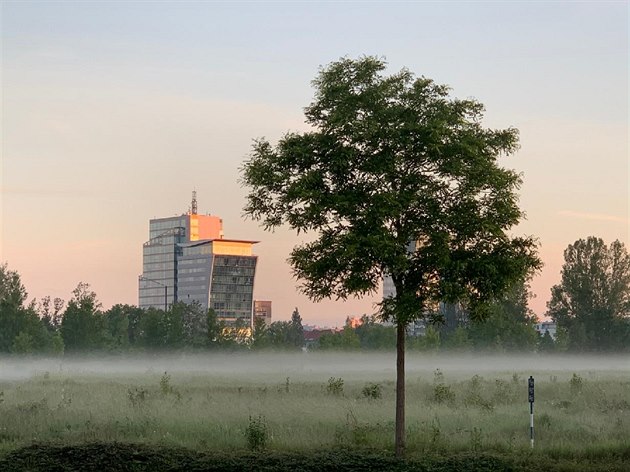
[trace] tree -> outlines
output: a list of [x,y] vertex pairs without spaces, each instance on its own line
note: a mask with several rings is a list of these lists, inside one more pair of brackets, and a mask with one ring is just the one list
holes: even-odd
[[69,302],[63,314],[60,328],[63,339],[64,346],[67,351],[82,351],[101,348],[104,340],[104,328],[102,314],[100,311],[101,305],[97,298],[96,293],[91,290],[89,284],[80,282],[73,292],[73,297]]
[[109,349],[116,351],[127,349],[129,345],[129,333],[130,313],[138,308],[128,305],[117,304],[113,306],[103,314],[104,320],[103,320],[105,343]]
[[44,352],[52,350],[52,338],[37,314],[35,302],[26,305],[27,293],[19,274],[15,271],[9,269],[6,263],[0,265],[0,352],[13,352],[19,354],[24,354],[34,352]]
[[532,296],[528,281],[524,280],[519,280],[511,286],[507,292],[489,305],[488,310],[488,315],[485,320],[475,322],[470,328],[470,336],[475,346],[483,349],[492,348],[504,351],[532,351],[537,347],[539,337],[535,329],[536,317],[528,305],[528,301]]
[[57,332],[60,327],[63,307],[65,302],[59,298],[55,298],[51,301],[51,296],[45,296],[40,301],[38,307],[39,316],[43,323],[50,332]]
[[361,346],[359,337],[353,328],[346,324],[343,329],[337,332],[328,332],[321,335],[318,341],[318,347],[322,350],[344,350],[342,351],[358,350]]
[[518,133],[516,129],[494,130],[481,127],[484,108],[478,101],[450,99],[448,88],[423,77],[417,78],[406,69],[389,76],[382,75],[387,63],[375,57],[363,57],[357,60],[344,58],[321,69],[314,81],[315,99],[304,111],[311,130],[303,133],[288,133],[273,147],[266,139],[255,140],[251,154],[241,169],[243,185],[250,187],[244,212],[269,230],[286,223],[296,231],[317,233],[316,240],[293,248],[289,260],[303,292],[313,300],[335,297],[341,300],[376,292],[384,275],[391,275],[397,294],[382,303],[379,314],[397,325],[396,452],[400,457],[404,450],[404,363],[405,329],[409,322],[425,315],[426,309],[440,301],[460,301],[474,316],[483,317],[483,303],[500,295],[514,278],[540,266],[533,238],[511,238],[507,231],[521,220],[516,192],[521,182],[519,175],[496,164],[500,155],[513,153],[518,147]]
[[0,352],[7,352],[11,351],[15,337],[23,330],[24,321],[26,314],[25,302],[27,297],[27,293],[19,275],[17,272],[9,269],[6,263],[0,264]]
[[395,329],[390,326],[385,326],[377,322],[376,317],[364,314],[361,318],[361,323],[355,330],[360,342],[361,349],[373,350],[378,349],[394,349],[396,342],[396,336]]
[[300,349],[304,346],[304,333],[301,316],[300,316],[298,308],[296,307],[292,314],[289,328],[288,337],[288,343],[293,347]]
[[188,304],[181,302],[177,302],[176,305],[180,305],[182,309],[182,316],[184,339],[187,346],[198,348],[206,345],[206,341],[208,330],[208,323],[207,312],[204,311],[201,305],[197,300],[192,303]]
[[561,274],[561,283],[551,288],[551,298],[548,304],[548,315],[557,323],[559,328],[565,329],[568,335],[569,349],[578,351],[587,350],[611,350],[623,348],[630,342],[629,326],[630,318],[630,257],[623,243],[615,241],[608,247],[601,238],[591,236],[586,239],[580,239],[568,246],[564,253],[564,263]]
[[252,341],[251,348],[258,349],[268,347],[270,343],[269,334],[269,329],[266,322],[264,318],[259,316],[255,316],[253,322]]

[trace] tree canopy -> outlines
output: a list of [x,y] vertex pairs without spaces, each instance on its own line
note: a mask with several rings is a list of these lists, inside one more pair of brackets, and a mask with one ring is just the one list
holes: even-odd
[[270,229],[286,223],[299,232],[317,231],[317,240],[294,248],[289,259],[305,293],[315,300],[331,297],[344,298],[376,292],[383,275],[392,275],[397,294],[393,308],[384,313],[405,323],[421,315],[420,308],[439,300],[466,300],[471,309],[501,294],[513,279],[540,265],[533,238],[510,237],[506,232],[524,216],[516,203],[521,180],[518,174],[496,164],[500,155],[513,153],[518,147],[517,129],[491,130],[481,126],[484,108],[478,101],[449,98],[449,88],[424,77],[417,78],[406,69],[389,76],[383,75],[387,63],[372,56],[354,60],[345,58],[322,69],[314,81],[315,99],[304,111],[312,131],[286,134],[274,147],[265,139],[256,140],[249,158],[242,167],[242,182],[250,188],[244,212]]
[[557,322],[559,327],[568,331],[569,347],[573,350],[612,350],[627,346],[630,341],[630,257],[623,243],[617,240],[608,246],[601,238],[591,236],[585,239],[580,239],[568,246],[564,253],[564,263],[561,275],[561,283],[551,288],[551,299],[548,303],[548,314]]

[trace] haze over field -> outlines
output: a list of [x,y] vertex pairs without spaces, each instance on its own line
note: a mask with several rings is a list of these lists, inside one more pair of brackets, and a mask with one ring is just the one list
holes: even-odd
[[[0,382],[21,381],[46,374],[64,377],[91,377],[160,376],[166,371],[176,376],[207,376],[228,381],[272,383],[283,383],[288,375],[294,381],[323,382],[332,376],[353,380],[395,380],[395,353],[356,353],[238,353],[195,355],[183,354],[156,356],[112,356],[108,358],[68,357],[61,359],[39,359],[5,358],[0,360]],[[451,354],[427,355],[407,353],[406,370],[408,378],[420,377],[431,380],[435,370],[439,369],[450,379],[468,378],[476,374],[499,373],[508,376],[518,372],[521,376],[562,372],[568,377],[574,372],[586,372],[596,377],[600,375],[630,375],[630,359],[627,355],[595,356],[491,355],[461,355]]]
[[531,303],[537,315],[543,315],[551,286],[558,282],[564,247],[589,235],[628,243],[628,14],[626,2],[512,3],[378,3],[54,2],[2,2],[2,157],[0,259],[20,273],[31,297],[59,297],[67,300],[79,281],[89,282],[106,308],[117,303],[137,304],[137,277],[141,270],[141,247],[148,237],[148,219],[186,212],[192,189],[198,190],[199,210],[223,217],[226,237],[260,240],[255,298],[273,300],[274,320],[286,320],[297,305],[306,324],[341,325],[347,315],[371,314],[380,294],[345,303],[330,301],[314,304],[298,293],[285,258],[298,239],[286,229],[266,234],[254,222],[241,220],[245,190],[238,185],[238,169],[251,149],[252,138],[266,136],[273,142],[289,130],[304,131],[303,109],[313,98],[310,83],[319,67],[344,56],[385,55],[393,72],[403,67],[451,86],[455,97],[475,97],[488,108],[484,125],[494,128],[516,127],[520,130],[521,151],[501,164],[525,173],[520,202],[528,218],[514,232],[539,237],[545,268],[531,285],[537,296]]

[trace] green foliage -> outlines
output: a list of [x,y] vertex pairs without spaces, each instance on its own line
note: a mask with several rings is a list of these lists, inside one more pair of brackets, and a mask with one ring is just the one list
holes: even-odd
[[341,378],[330,377],[327,384],[326,390],[328,394],[340,396],[343,395],[344,387],[344,380]]
[[[187,472],[193,470],[241,471],[310,472],[330,471],[395,472],[425,471],[456,472],[479,472],[534,471],[557,472],[569,470],[572,462],[569,458],[560,461],[542,460],[538,457],[521,459],[516,455],[509,457],[481,453],[473,454],[460,452],[446,456],[432,455],[426,457],[401,460],[384,451],[347,448],[325,449],[307,452],[279,451],[250,452],[232,450],[227,452],[197,451],[174,445],[151,445],[143,443],[129,443],[90,442],[67,446],[59,444],[39,444],[29,445],[0,458],[0,470],[44,472],[51,470],[97,470],[146,472],[157,471]],[[605,462],[589,463],[590,472],[615,471],[624,469],[607,467]],[[578,472],[589,470],[582,468]]]
[[50,343],[50,335],[36,313],[35,303],[26,306],[27,293],[18,273],[9,269],[6,263],[0,265],[0,353],[12,352],[18,354],[24,354],[38,352],[48,352]]
[[255,315],[253,323],[252,343],[251,345],[252,349],[257,349],[269,347],[271,344],[271,340],[269,334],[269,329],[266,322],[264,318],[256,316]]
[[444,342],[444,348],[449,350],[456,351],[465,351],[469,349],[472,345],[471,341],[469,337],[469,330],[461,326],[457,326],[454,331],[447,336]]
[[584,383],[584,379],[582,377],[575,373],[574,373],[569,381],[571,393],[574,395],[583,393],[582,392]]
[[292,314],[288,334],[288,343],[293,347],[300,349],[304,346],[304,335],[302,323],[302,319],[300,315],[297,306]]
[[354,330],[358,338],[361,349],[368,350],[385,350],[394,349],[396,345],[396,331],[394,326],[385,326],[377,321],[376,316],[363,315],[359,326]]
[[434,385],[433,390],[433,398],[436,403],[444,403],[453,404],[455,400],[455,394],[450,386],[443,383],[439,383]]
[[377,383],[369,383],[362,388],[362,394],[365,398],[373,400],[382,399],[382,388],[381,384]]
[[170,382],[171,382],[171,377],[166,370],[160,379],[160,390],[163,396],[165,396],[173,392],[173,388]]
[[554,352],[556,349],[556,344],[548,331],[547,331],[539,338],[538,347],[538,351],[544,353]]
[[453,405],[455,401],[455,394],[452,388],[446,384],[443,372],[439,369],[434,370],[433,400],[438,404],[445,403]]
[[[540,266],[533,239],[509,237],[507,231],[522,218],[515,195],[521,180],[516,173],[497,165],[499,155],[512,153],[519,145],[516,129],[496,130],[482,128],[483,106],[476,101],[450,99],[448,88],[423,77],[417,78],[407,70],[385,77],[385,62],[372,56],[356,60],[342,59],[323,68],[314,82],[316,99],[305,110],[306,120],[313,130],[303,134],[289,133],[274,146],[262,139],[255,142],[251,155],[242,168],[242,182],[250,188],[244,212],[270,229],[287,223],[298,232],[317,231],[318,239],[293,249],[290,260],[296,276],[303,282],[302,290],[315,301],[334,296],[341,298],[375,292],[384,273],[392,275],[397,295],[382,306],[383,316],[405,323],[419,317],[430,303],[445,300],[466,300],[474,313],[481,302],[501,294],[509,282]],[[410,253],[409,242],[421,242]]]
[[354,329],[347,325],[342,330],[337,332],[323,333],[320,337],[318,343],[319,350],[340,350],[345,351],[354,350],[358,350],[361,346],[359,337]]
[[31,354],[35,349],[33,337],[29,333],[22,331],[15,337],[13,343],[11,351],[16,354]]
[[103,333],[104,331],[104,319],[100,311],[101,304],[98,301],[95,293],[90,290],[89,284],[80,282],[73,292],[73,297],[69,302],[66,309],[63,314],[60,329],[64,342],[65,350],[69,352],[84,351],[103,347],[104,341]]
[[581,239],[568,246],[564,253],[564,262],[560,284],[551,288],[551,299],[548,303],[548,313],[558,324],[559,328],[565,328],[568,335],[568,348],[574,351],[604,351],[630,348],[630,257],[623,243],[617,240],[608,247],[602,239],[590,236],[586,239]]
[[261,451],[267,448],[270,434],[265,416],[259,415],[255,417],[250,416],[248,424],[245,430],[245,437],[250,450],[255,451]]
[[532,297],[528,282],[524,280],[519,280],[511,286],[510,290],[493,302],[488,306],[487,319],[473,323],[469,331],[469,336],[471,341],[477,349],[488,350],[486,349],[513,352],[534,351],[538,345],[539,336],[535,330],[536,317],[528,306],[528,300]]
[[431,352],[436,352],[440,348],[441,344],[441,336],[439,331],[436,327],[432,325],[428,325],[425,330],[424,336],[418,336],[410,338],[409,343],[409,349],[416,350]]

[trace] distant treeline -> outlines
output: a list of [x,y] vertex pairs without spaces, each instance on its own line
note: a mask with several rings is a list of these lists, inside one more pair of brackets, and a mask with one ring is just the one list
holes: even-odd
[[[18,273],[3,263],[0,267],[0,353],[37,354],[45,355],[93,351],[155,351],[181,349],[204,350],[208,349],[253,350],[257,349],[384,350],[395,349],[396,341],[395,327],[382,324],[373,316],[364,315],[358,324],[348,319],[342,330],[326,330],[305,335],[297,307],[288,321],[276,321],[267,326],[263,319],[255,319],[253,329],[243,324],[228,325],[218,319],[213,310],[204,311],[199,304],[175,303],[166,310],[153,308],[143,309],[130,305],[116,305],[104,311],[95,294],[86,283],[79,283],[68,302],[48,297],[27,303],[27,293]],[[548,333],[541,337],[535,329],[536,317],[528,307],[528,300],[532,297],[526,280],[515,286],[511,291],[487,307],[484,321],[470,321],[447,327],[437,312],[429,314],[423,336],[409,336],[407,349],[428,351],[449,350],[515,351],[526,352],[555,352],[630,351],[630,258],[623,244],[616,240],[608,247],[600,238],[590,237],[576,241],[566,249],[561,283],[553,287],[547,315],[557,323],[555,340]]]

